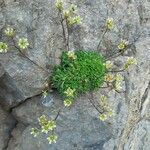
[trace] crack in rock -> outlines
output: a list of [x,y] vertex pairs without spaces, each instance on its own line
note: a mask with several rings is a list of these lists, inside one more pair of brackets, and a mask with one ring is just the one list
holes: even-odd
[[9,143],[12,137],[12,131],[17,127],[18,121],[16,121],[14,125],[10,131],[10,133],[6,144],[4,148],[3,149],[3,150],[7,150],[7,149],[9,145]]
[[147,98],[148,96],[148,92],[150,88],[150,81],[146,89],[145,90],[141,100],[137,99],[132,100],[130,104],[129,112],[127,122],[124,129],[122,131],[119,143],[117,149],[118,150],[123,150],[124,148],[124,146],[127,142],[129,138],[131,133],[133,130],[135,126],[141,119],[141,113],[143,109],[141,108],[145,108],[144,103],[144,102]]

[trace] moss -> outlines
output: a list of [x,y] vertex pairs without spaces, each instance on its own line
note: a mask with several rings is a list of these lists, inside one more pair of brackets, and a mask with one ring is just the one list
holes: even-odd
[[[68,89],[71,89],[75,91],[74,93],[74,97],[75,96],[81,93],[85,93],[85,92],[94,90],[100,87],[103,83],[106,70],[104,63],[105,63],[104,58],[99,53],[91,51],[84,51],[80,50],[82,51],[76,51],[71,54],[73,55],[70,55],[70,52],[63,52],[61,57],[61,61],[60,65],[56,66],[53,71],[51,78],[53,84],[55,89],[56,88],[59,91],[62,96],[66,97],[66,94],[65,94]],[[74,57],[71,56],[75,55],[74,56]]]

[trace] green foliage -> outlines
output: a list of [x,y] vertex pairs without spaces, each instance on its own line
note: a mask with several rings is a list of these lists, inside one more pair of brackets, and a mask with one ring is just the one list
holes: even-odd
[[70,98],[75,96],[80,93],[82,93],[93,90],[100,87],[103,83],[106,70],[104,63],[105,63],[104,59],[100,54],[96,52],[86,51],[78,51],[72,52],[68,51],[70,52],[63,52],[61,57],[61,61],[60,65],[55,67],[53,73],[51,77],[51,79],[55,88],[57,88],[60,93],[66,98]]

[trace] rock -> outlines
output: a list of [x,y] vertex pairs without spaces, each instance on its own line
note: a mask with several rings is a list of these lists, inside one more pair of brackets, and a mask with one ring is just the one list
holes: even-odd
[[[70,109],[64,108],[58,119],[57,133],[59,137],[57,144],[51,145],[47,143],[46,137],[42,136],[34,138],[30,135],[30,130],[33,126],[37,126],[37,118],[43,114],[51,118],[55,118],[60,107],[62,107],[62,100],[56,93],[52,94],[54,101],[49,105],[42,105],[40,96],[38,96],[45,87],[44,84],[51,71],[51,65],[55,64],[59,62],[59,56],[64,48],[65,50],[62,35],[62,31],[56,11],[54,7],[54,0],[22,0],[18,1],[10,0],[3,0],[0,4],[0,32],[2,33],[7,24],[16,29],[17,36],[16,41],[21,37],[28,37],[30,46],[26,52],[29,59],[20,55],[13,46],[7,54],[0,54],[0,62],[4,69],[0,69],[0,103],[9,108],[14,108],[12,112],[19,123],[12,133],[12,137],[9,142],[7,150],[45,150],[49,149],[54,150],[110,150],[114,149],[119,150],[127,149],[140,150],[140,149],[147,150],[150,141],[146,138],[149,136],[149,84],[150,74],[149,69],[150,63],[149,59],[150,53],[150,49],[149,45],[150,41],[149,14],[150,3],[146,0],[127,1],[123,0],[116,1],[112,0],[107,1],[101,0],[88,0],[84,1],[78,0],[64,0],[67,6],[70,2],[78,5],[78,11],[83,19],[81,26],[75,26],[71,32],[70,41],[70,48],[73,50],[79,49],[88,50],[96,50],[99,41],[104,31],[105,22],[108,17],[114,18],[115,27],[105,35],[104,40],[100,48],[101,52],[106,55],[115,50],[116,47],[122,38],[133,44],[126,56],[135,56],[139,64],[131,69],[125,75],[125,94],[116,94],[107,90],[95,92],[95,98],[98,99],[101,93],[105,93],[109,95],[110,102],[115,112],[115,116],[104,122],[99,121],[97,117],[98,113],[94,109],[89,101],[89,95],[84,95],[79,98]],[[8,42],[10,41],[1,33],[0,40]],[[120,65],[128,58],[119,57]],[[111,50],[107,54],[105,50]]]
[[[5,149],[9,150],[13,150],[11,149],[16,150],[20,150],[23,148],[19,147],[20,141],[21,140],[20,137],[25,129],[27,127],[21,123],[19,123],[15,126],[17,127],[13,129],[11,133],[11,138],[10,138],[8,143],[8,147]],[[11,146],[10,148],[9,146],[10,144]]]
[[6,146],[7,148],[7,145],[9,141],[11,131],[14,127],[16,123],[15,119],[13,119],[13,117],[8,113],[3,110],[1,106],[0,107],[0,114],[1,118],[0,125],[0,150],[3,150]]
[[5,72],[1,64],[0,65],[0,77],[4,75]]
[[42,90],[46,86],[44,85],[45,79],[45,72],[41,71],[38,67],[34,66],[31,62],[27,61],[26,59],[16,55],[17,56],[14,56],[11,54],[4,55],[0,54],[0,59],[4,68],[6,72],[3,76],[0,77],[0,95],[1,101],[0,101],[5,107],[10,108],[15,106],[29,97],[40,94]]
[[22,94],[21,92],[17,87],[13,79],[6,73],[4,73],[3,76],[0,77],[0,102],[2,106],[3,104],[3,108],[4,106],[6,110],[7,108],[7,110],[16,105],[20,102],[24,100],[25,100],[25,98]]
[[[146,68],[149,68],[150,62],[148,57],[150,54],[150,44],[149,46],[150,39],[148,38],[142,38],[144,39],[140,39],[135,43],[136,47],[136,56],[138,63],[138,65],[129,70],[129,72],[125,79],[126,83],[126,96],[125,98],[127,106],[128,111],[123,112],[123,114],[127,114],[127,115],[126,119],[121,118],[121,122],[124,122],[124,128],[120,128],[118,136],[109,140],[108,142],[104,144],[104,150],[116,148],[119,150],[125,149],[127,150],[129,149],[138,150],[142,149],[145,150],[149,149],[149,142],[145,140],[145,143],[142,142],[138,144],[135,142],[139,141],[143,141],[143,137],[146,131],[146,136],[150,136],[148,130],[150,126],[149,123],[150,116],[148,115],[150,107],[150,98],[149,100],[150,94],[150,80],[149,82],[150,76],[150,70]],[[141,134],[138,137],[137,134]],[[144,76],[143,74],[144,71]],[[145,130],[142,129],[144,128]]]
[[[11,146],[10,144],[9,149],[19,149],[23,150],[28,149],[30,150],[39,149],[45,150],[50,148],[53,150],[60,149],[64,150],[85,149],[89,150],[92,149],[97,149],[101,148],[102,149],[104,143],[109,140],[113,133],[111,129],[112,129],[110,124],[101,122],[98,118],[98,114],[89,101],[89,97],[85,95],[78,99],[72,107],[71,109],[65,108],[62,107],[62,101],[59,96],[56,95],[58,94],[53,94],[54,102],[54,104],[48,108],[48,107],[43,106],[40,97],[36,97],[32,99],[25,102],[24,104],[13,110],[13,114],[18,121],[23,123],[30,124],[30,126],[25,129],[18,139],[19,146],[17,148]],[[58,134],[59,138],[59,139],[56,144],[52,145],[49,145],[46,139],[46,136],[42,135],[36,138],[33,137],[30,133],[31,128],[37,126],[38,117],[39,117],[43,114],[44,114],[49,118],[55,118],[59,109],[59,108],[63,108],[57,121],[57,128],[56,133]],[[42,141],[40,140],[43,139]]]
[[143,120],[139,122],[134,128],[134,130],[133,130],[131,135],[127,143],[125,144],[124,149],[125,150],[133,149],[138,150],[142,149],[145,150],[149,150],[150,144],[150,122],[147,120]]

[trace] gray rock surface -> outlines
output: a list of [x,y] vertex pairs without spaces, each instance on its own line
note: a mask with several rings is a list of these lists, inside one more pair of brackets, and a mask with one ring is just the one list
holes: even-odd
[[16,122],[14,118],[13,120],[12,114],[11,116],[10,114],[5,112],[0,105],[0,120],[1,118],[0,125],[0,150],[2,150],[7,147],[8,143],[8,139],[10,138],[10,134],[12,130],[15,126]]
[[[71,49],[96,50],[99,40],[103,32],[103,27],[107,18],[110,17],[114,18],[115,26],[114,30],[106,34],[104,38],[105,42],[102,43],[101,50],[104,54],[106,49],[112,51],[121,39],[125,39],[133,44],[126,56],[135,56],[138,62],[138,65],[130,69],[128,73],[124,74],[125,76],[124,86],[125,94],[118,94],[111,91],[98,91],[94,93],[95,99],[99,99],[100,93],[107,93],[116,115],[105,122],[98,121],[98,114],[89,101],[89,95],[84,95],[78,98],[70,109],[66,108],[62,111],[58,119],[57,133],[59,137],[57,144],[49,145],[44,135],[34,138],[30,134],[30,130],[33,126],[37,126],[37,118],[43,114],[47,115],[49,118],[53,118],[57,115],[57,111],[62,107],[62,101],[56,92],[52,94],[54,100],[53,104],[48,107],[43,106],[41,98],[39,95],[44,88],[46,78],[51,70],[51,65],[57,63],[60,54],[64,47],[61,28],[54,5],[54,0],[2,0],[0,3],[0,41],[9,41],[2,35],[5,25],[12,25],[16,30],[18,36],[16,40],[20,37],[27,37],[30,43],[30,47],[26,52],[31,61],[18,54],[17,50],[12,46],[7,54],[0,54],[0,62],[4,69],[0,65],[0,103],[9,108],[13,107],[12,114],[19,123],[9,135],[5,134],[5,139],[0,140],[0,150],[6,145],[6,138],[8,144],[6,148],[8,150],[71,150],[149,150],[150,144],[150,122],[150,95],[149,91],[150,87],[150,34],[150,2],[147,0],[73,0],[64,0],[67,6],[70,2],[78,5],[78,11],[83,19],[81,26],[76,26],[71,33],[70,42]],[[123,63],[127,57],[119,57],[116,62]],[[3,137],[5,131],[2,126],[0,129],[0,137]],[[11,138],[7,138],[11,135]],[[36,64],[32,62],[33,60]]]
[[4,69],[0,63],[0,77],[4,75],[5,72]]
[[[97,149],[102,148],[105,141],[109,140],[112,135],[111,126],[109,123],[104,123],[102,122],[96,117],[97,113],[93,108],[93,106],[89,103],[89,99],[88,96],[83,96],[73,105],[71,109],[66,108],[61,111],[60,116],[57,121],[58,126],[56,131],[59,137],[58,143],[60,144],[49,145],[46,139],[46,136],[42,135],[36,138],[35,138],[31,135],[30,134],[30,129],[35,126],[37,125],[37,118],[41,116],[41,114],[44,114],[50,118],[54,119],[57,114],[57,112],[62,106],[62,101],[57,95],[53,95],[54,101],[55,101],[53,105],[52,106],[47,108],[42,105],[40,97],[33,98],[32,100],[28,100],[25,104],[13,110],[13,115],[21,122],[28,124],[30,124],[23,132],[20,138],[19,137],[17,143],[18,141],[17,147],[13,147],[12,148],[11,143],[9,148],[15,150],[20,149],[24,150],[27,149],[27,145],[28,145],[28,149],[41,149],[45,150],[50,148],[50,149],[54,150],[59,149],[66,150],[81,149],[90,149],[94,147]],[[34,107],[35,109],[32,108]]]

